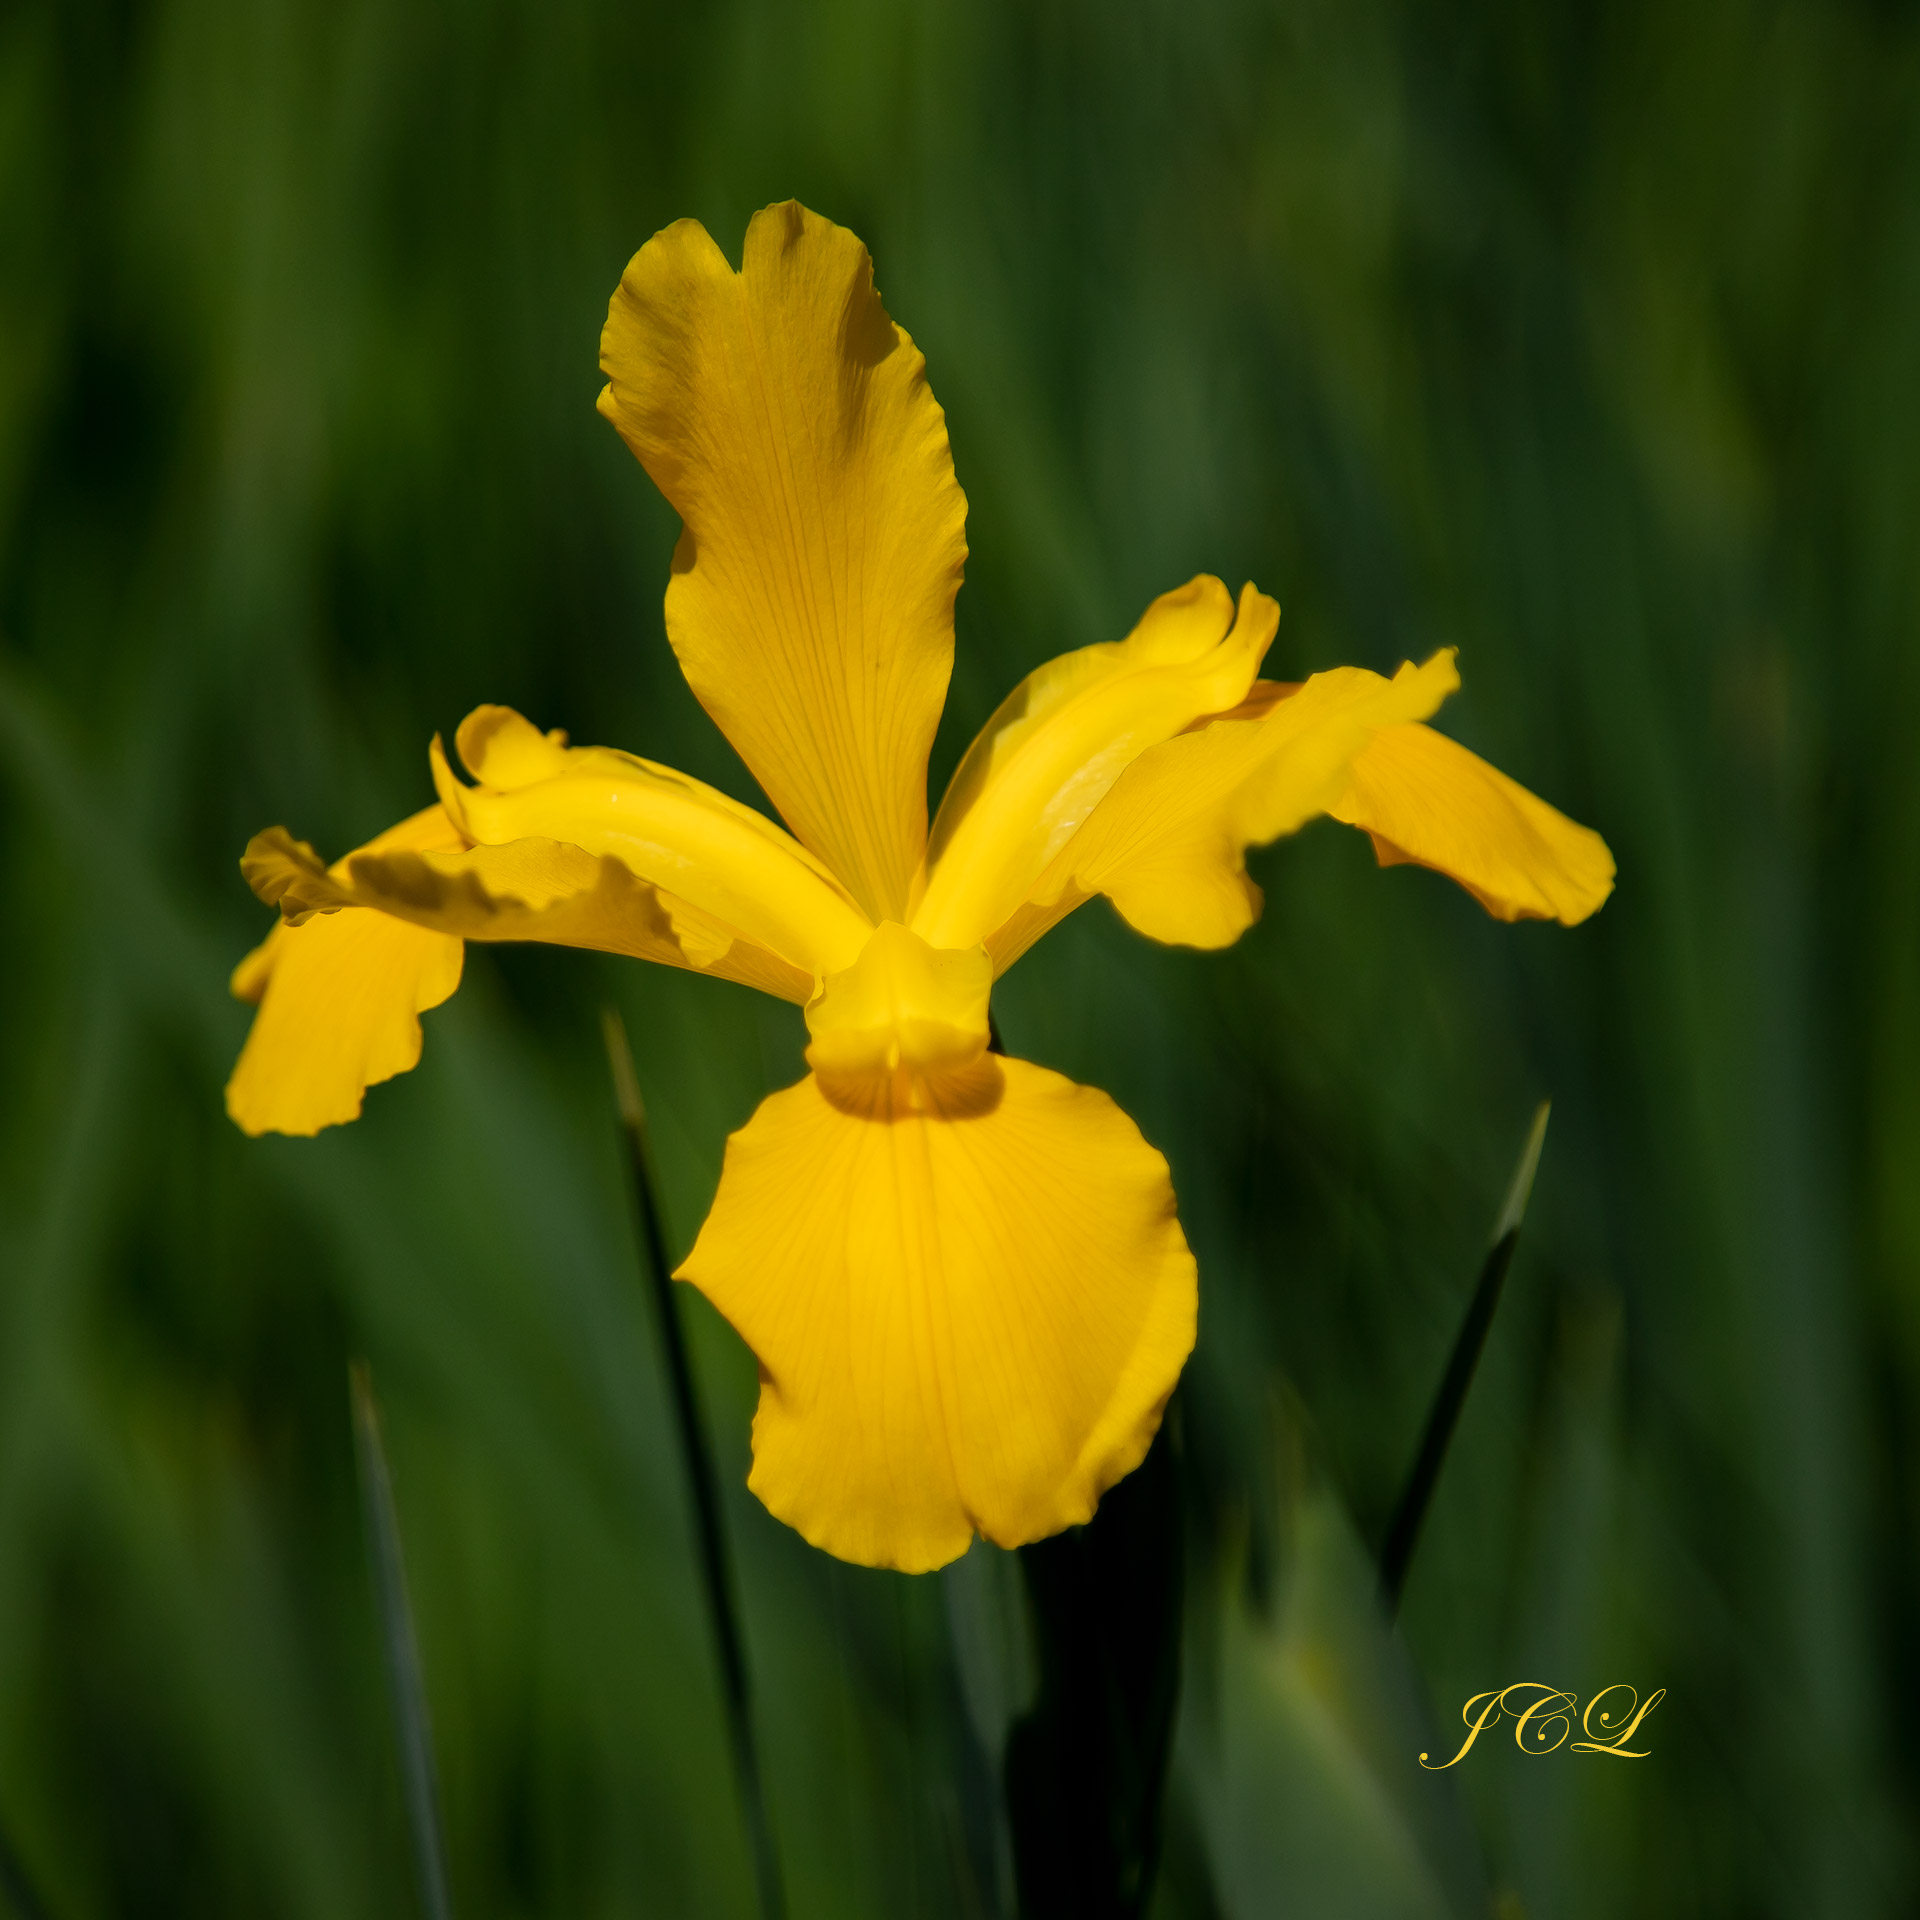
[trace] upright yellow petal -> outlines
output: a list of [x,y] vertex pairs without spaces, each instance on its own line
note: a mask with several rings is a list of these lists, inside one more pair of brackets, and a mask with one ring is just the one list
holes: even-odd
[[600,359],[609,381],[599,403],[685,523],[666,600],[667,632],[691,685],[801,841],[831,865],[873,921],[903,918],[925,840],[925,764],[952,666],[952,607],[965,559],[965,500],[954,478],[944,416],[927,383],[923,356],[888,316],[873,285],[870,257],[856,237],[789,201],[754,216],[738,275],[699,223],[684,219],[655,236],[630,263],[611,303]]
[[1258,915],[1261,894],[1245,872],[1244,850],[1292,831],[1333,804],[1349,785],[1351,765],[1381,729],[1425,717],[1459,684],[1450,652],[1442,652],[1420,669],[1406,664],[1391,681],[1362,669],[1342,668],[1315,675],[1295,690],[1263,684],[1243,706],[1153,747],[1134,761],[1028,892],[1026,899],[985,941],[999,972],[1083,899],[1104,891],[1132,926],[1158,940],[1206,948],[1230,945]]
[[763,1374],[750,1485],[776,1515],[842,1559],[917,1572],[957,1558],[976,1531],[1009,1547],[1089,1519],[1101,1493],[1142,1459],[1195,1337],[1196,1277],[1163,1161],[1107,1096],[1028,1063],[989,1055],[958,1074],[807,1080],[768,1099],[728,1145],[718,1196],[680,1276],[701,1288],[755,1351]]
[[1138,757],[1203,716],[1233,708],[1245,697],[1277,627],[1279,607],[1248,583],[1238,605],[1218,578],[1201,576],[1156,600],[1126,640],[1089,647],[1053,660],[1028,677],[992,717],[960,763],[936,820],[929,848],[930,873],[911,925],[936,947],[963,948],[979,942],[1013,913],[1041,873]]
[[1412,863],[1434,868],[1459,882],[1499,919],[1548,918],[1573,926],[1594,913],[1612,891],[1616,865],[1605,842],[1454,741],[1417,723],[1381,730],[1353,763],[1348,787],[1327,809],[1335,817],[1370,832],[1381,865]]
[[257,1014],[226,1090],[227,1113],[245,1132],[306,1135],[358,1117],[366,1088],[416,1066],[423,1046],[419,1014],[449,999],[462,977],[463,943],[456,937],[430,932],[365,908],[317,914],[298,926],[282,923],[237,973],[235,984],[245,997],[260,996]]

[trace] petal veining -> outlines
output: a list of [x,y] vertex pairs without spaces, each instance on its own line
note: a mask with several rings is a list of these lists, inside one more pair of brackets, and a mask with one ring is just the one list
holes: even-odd
[[926,381],[924,358],[883,309],[865,247],[852,234],[789,202],[754,216],[738,275],[699,223],[684,219],[655,236],[627,266],[601,340],[607,385],[599,404],[685,523],[666,599],[667,632],[690,684],[801,841],[828,862],[874,921],[902,918],[926,838],[925,765],[952,666],[952,607],[965,557],[965,500],[954,478],[944,416]]
[[814,1076],[768,1099],[729,1144],[717,1200],[679,1276],[701,1288],[755,1351],[763,1374],[750,1485],[776,1515],[837,1556],[866,1564],[924,1571],[957,1557],[976,1532],[1009,1547],[1089,1519],[1101,1493],[1142,1459],[1194,1339],[1197,1276],[1177,1219],[1165,1162],[1107,1096],[1028,1063],[987,1055],[959,1074],[836,1083]]
[[1040,667],[1004,702],[965,755],[939,812],[929,846],[930,872],[911,924],[935,946],[963,947],[980,941],[1014,912],[1049,862],[1080,828],[1134,760],[1203,716],[1233,708],[1245,697],[1278,624],[1279,607],[1248,584],[1237,607],[1219,579],[1202,576],[1155,601],[1127,639],[1078,650]]

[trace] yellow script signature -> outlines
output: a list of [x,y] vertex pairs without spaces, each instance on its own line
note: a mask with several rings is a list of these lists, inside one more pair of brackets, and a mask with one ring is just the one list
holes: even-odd
[[[1482,1731],[1506,1715],[1514,1716],[1514,1740],[1521,1751],[1536,1755],[1554,1752],[1569,1743],[1579,1702],[1576,1694],[1535,1682],[1520,1682],[1470,1698],[1461,1711],[1468,1734],[1451,1760],[1435,1763],[1424,1750],[1419,1756],[1420,1763],[1431,1770],[1443,1770],[1458,1763],[1471,1750]],[[1586,1738],[1572,1743],[1568,1751],[1606,1754],[1621,1758],[1649,1758],[1650,1749],[1630,1750],[1627,1743],[1665,1696],[1666,1688],[1655,1689],[1642,1703],[1635,1688],[1621,1683],[1607,1688],[1592,1697],[1577,1722]]]

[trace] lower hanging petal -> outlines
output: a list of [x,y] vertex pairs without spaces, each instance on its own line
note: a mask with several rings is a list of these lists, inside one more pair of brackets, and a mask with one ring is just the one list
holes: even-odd
[[1089,1519],[1101,1494],[1143,1458],[1195,1337],[1196,1269],[1178,1222],[1166,1163],[1108,1096],[1026,1062],[988,1055],[960,1073],[840,1082],[814,1075],[769,1099],[730,1141],[716,1202],[679,1276],[701,1288],[757,1354],[763,1377],[749,1484],[772,1511],[817,1545],[848,1561],[920,1572],[957,1558],[976,1532],[1011,1547]]
[[270,1132],[305,1135],[358,1117],[366,1088],[416,1066],[423,1046],[419,1015],[449,999],[461,980],[464,942],[361,907],[316,914],[299,925],[283,923],[235,970],[235,993],[260,1001],[257,1014],[226,1090],[227,1113],[250,1136]]

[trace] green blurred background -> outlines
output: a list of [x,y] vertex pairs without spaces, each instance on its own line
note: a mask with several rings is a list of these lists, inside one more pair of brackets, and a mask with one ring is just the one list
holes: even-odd
[[[336,855],[427,799],[425,741],[485,699],[752,792],[674,670],[659,612],[676,522],[594,409],[598,326],[625,259],[669,219],[697,215],[735,257],[750,212],[792,194],[860,232],[947,409],[973,546],[936,781],[1014,678],[1053,652],[1122,634],[1151,596],[1200,570],[1256,580],[1287,609],[1269,672],[1462,650],[1447,728],[1610,839],[1620,890],[1588,927],[1498,926],[1436,875],[1374,870],[1365,839],[1327,822],[1255,859],[1267,915],[1228,955],[1159,951],[1092,906],[1010,975],[995,1004],[1012,1050],[1111,1089],[1170,1158],[1202,1274],[1202,1330],[1181,1417],[1192,1526],[1191,1638],[1159,1915],[1851,1916],[1914,1910],[1920,1350],[1920,11],[1892,0],[923,1],[13,0],[0,40],[0,1819],[56,1916],[403,1916],[417,1911],[355,1489],[345,1366],[363,1351],[384,1399],[463,1916],[748,1915],[752,1903],[663,1395],[627,1221],[596,1009],[612,999],[633,1033],[679,1250],[700,1222],[728,1130],[799,1070],[799,1015],[728,985],[568,952],[475,949],[415,1073],[372,1094],[364,1122],[313,1141],[243,1140],[219,1097],[249,1017],[223,983],[267,922],[235,868],[247,836],[276,821]],[[843,1567],[809,1551],[743,1492],[752,1361],[692,1299],[796,1915],[996,1915],[1008,1899],[992,1769],[1023,1684],[1017,1581],[990,1549],[919,1581]],[[1391,1639],[1369,1617],[1367,1570],[1535,1101],[1556,1102],[1528,1233]],[[1452,1773],[1421,1775],[1469,1694],[1517,1680],[1669,1689],[1635,1763],[1486,1741]]]

